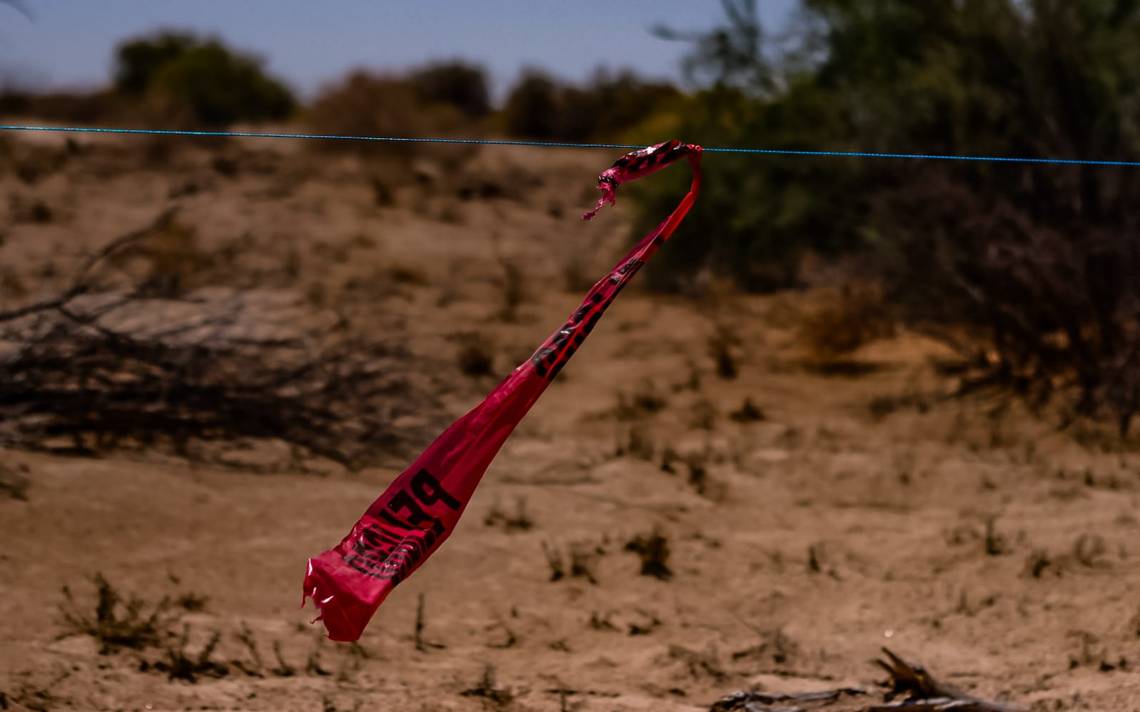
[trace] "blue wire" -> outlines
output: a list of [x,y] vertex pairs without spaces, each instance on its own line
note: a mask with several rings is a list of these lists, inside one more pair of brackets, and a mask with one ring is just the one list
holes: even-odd
[[[416,137],[244,131],[220,131],[95,127],[68,127],[0,124],[0,131],[146,135],[165,136],[263,138],[365,142],[510,146],[524,146],[546,148],[609,149],[633,150],[645,147],[641,145],[602,143],[584,143],[506,139]],[[930,160],[1111,167],[1140,167],[1140,161],[1104,160],[920,153],[775,149],[722,147],[704,147],[704,152],[711,153],[784,156]]]

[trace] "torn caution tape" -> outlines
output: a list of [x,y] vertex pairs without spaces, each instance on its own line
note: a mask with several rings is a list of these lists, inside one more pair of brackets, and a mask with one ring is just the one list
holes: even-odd
[[677,228],[696,200],[700,184],[701,147],[673,140],[626,154],[599,176],[598,187],[603,193],[595,208],[582,217],[590,220],[606,203],[614,204],[619,185],[651,174],[685,157],[693,172],[691,187],[674,211],[630,250],[615,267],[589,290],[582,303],[568,320],[472,410],[451,425],[377,498],[337,546],[309,560],[303,586],[304,598],[312,598],[333,641],[356,641],[381,603],[400,582],[413,573],[450,536],[481,478],[507,438],[581,344],[622,289]]

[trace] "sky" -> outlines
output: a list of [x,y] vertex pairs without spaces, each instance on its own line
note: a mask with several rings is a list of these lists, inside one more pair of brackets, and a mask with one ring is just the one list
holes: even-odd
[[[489,68],[497,95],[527,66],[540,66],[570,80],[583,79],[597,66],[630,67],[649,77],[678,79],[683,45],[654,38],[648,29],[661,22],[680,29],[705,29],[723,17],[717,0],[416,0],[56,0],[14,0],[30,10],[31,20],[7,4],[0,3],[0,80],[37,88],[82,88],[104,84],[109,78],[114,47],[120,40],[160,28],[180,28],[218,35],[233,46],[253,51],[265,59],[268,69],[306,95],[355,67],[397,70],[435,58],[462,58],[478,62]],[[759,0],[762,17],[770,29],[778,29],[788,18],[797,0]]]

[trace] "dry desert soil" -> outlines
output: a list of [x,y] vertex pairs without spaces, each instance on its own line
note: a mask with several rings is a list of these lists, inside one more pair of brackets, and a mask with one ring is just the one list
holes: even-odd
[[[451,539],[384,604],[357,645],[332,644],[299,606],[305,559],[335,544],[405,463],[453,418],[472,406],[559,324],[630,239],[628,200],[585,225],[577,220],[611,154],[508,149],[398,161],[253,141],[215,145],[27,137],[6,143],[0,209],[0,307],[10,307],[53,293],[84,255],[174,206],[200,260],[184,274],[189,291],[232,286],[281,294],[407,349],[402,368],[424,382],[423,417],[396,433],[403,445],[356,472],[316,459],[302,466],[274,442],[210,447],[205,457],[183,457],[161,446],[80,456],[16,448],[0,449],[5,487],[0,493],[0,710],[451,710],[692,711],[736,690],[798,692],[844,688],[865,690],[803,709],[855,710],[882,703],[882,671],[871,663],[884,645],[974,695],[1037,710],[1140,710],[1140,454],[1091,430],[1065,429],[994,393],[952,398],[956,378],[938,366],[953,355],[934,341],[899,328],[834,363],[815,360],[798,327],[827,289],[760,296],[734,293],[711,280],[688,296],[627,290],[499,454]],[[108,651],[73,619],[96,617],[96,573],[147,614],[167,598],[152,640]],[[491,358],[489,374],[459,358],[474,342]]]

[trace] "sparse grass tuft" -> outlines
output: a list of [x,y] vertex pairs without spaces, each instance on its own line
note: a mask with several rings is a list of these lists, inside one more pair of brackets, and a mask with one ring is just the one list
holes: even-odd
[[208,596],[203,595],[192,592],[186,592],[178,596],[174,601],[175,605],[188,612],[198,612],[204,610],[209,599]]
[[28,490],[32,480],[27,476],[28,470],[26,465],[20,464],[13,467],[0,462],[0,496],[19,501],[28,501]]
[[472,378],[479,378],[492,375],[494,368],[494,355],[492,345],[485,336],[478,334],[464,334],[459,337],[460,345],[457,357],[459,367],[462,373]]
[[185,625],[177,644],[166,647],[166,659],[154,663],[154,669],[167,673],[171,680],[183,680],[190,683],[195,683],[202,677],[222,678],[229,674],[229,665],[210,659],[221,639],[221,632],[215,631],[200,651],[192,655],[188,650],[189,626]]
[[577,294],[588,290],[594,283],[587,267],[586,259],[580,251],[576,250],[563,260],[561,267],[561,273],[564,289],[569,292]]
[[1049,568],[1054,566],[1054,563],[1045,549],[1034,549],[1026,559],[1024,570],[1026,575],[1036,578],[1041,578]]
[[653,460],[656,449],[655,444],[648,428],[642,425],[638,424],[629,428],[623,440],[619,441],[615,454],[618,457],[628,456],[643,460]]
[[502,321],[513,322],[517,320],[519,308],[526,298],[525,276],[521,267],[513,260],[501,259],[500,263],[502,270],[502,275],[498,283],[501,290],[502,305],[499,314]]
[[507,513],[501,507],[498,501],[494,503],[484,518],[484,524],[489,527],[500,526],[507,532],[528,531],[534,527],[534,522],[526,510],[526,499],[520,496],[516,501],[516,508],[514,513]]
[[733,421],[741,423],[759,422],[766,419],[766,415],[763,410],[752,401],[751,398],[746,397],[739,409],[730,412],[729,416]]
[[827,293],[824,304],[804,316],[800,328],[800,336],[811,358],[819,362],[833,361],[848,355],[870,341],[891,336],[894,332],[894,326],[888,314],[881,287],[875,284],[853,283]]
[[686,459],[688,470],[688,484],[698,495],[713,500],[719,500],[725,495],[724,483],[713,479],[710,475],[707,468],[708,454],[691,454]]
[[568,556],[564,556],[563,551],[543,541],[542,547],[551,571],[550,581],[555,582],[568,578],[583,578],[596,585],[598,581],[594,572],[598,557],[605,552],[600,546],[591,546],[580,543],[571,544],[568,548]]
[[374,204],[378,207],[389,207],[395,204],[395,194],[392,188],[384,178],[373,175],[369,181],[372,192]]
[[657,578],[664,581],[670,580],[674,574],[668,566],[669,548],[667,539],[657,528],[650,533],[646,535],[639,534],[625,544],[625,550],[635,553],[639,556],[641,563],[640,574]]
[[738,357],[737,353],[740,345],[740,340],[733,329],[725,324],[717,324],[707,343],[709,352],[714,361],[717,375],[724,380],[733,380],[739,375]]
[[170,210],[147,229],[146,239],[115,254],[110,262],[120,268],[141,263],[144,272],[139,289],[146,296],[164,298],[180,297],[198,284],[200,275],[217,264],[216,255],[198,244],[195,228],[177,219],[176,211]]
[[1073,555],[1076,561],[1083,566],[1090,568],[1098,568],[1106,566],[1104,558],[1107,551],[1107,546],[1104,538],[1096,534],[1082,533],[1075,541],[1073,547]]
[[985,523],[984,548],[986,555],[991,556],[998,556],[1007,552],[1007,544],[1004,536],[996,531],[996,517],[988,517]]
[[515,696],[508,688],[501,688],[497,686],[494,665],[486,664],[481,678],[477,685],[461,692],[461,696],[481,698],[493,709],[505,709],[510,706]]
[[717,407],[708,399],[702,398],[693,403],[690,421],[690,425],[695,428],[708,431],[714,430],[718,415]]
[[667,399],[658,390],[654,382],[648,379],[644,379],[638,383],[632,393],[618,392],[616,405],[613,412],[617,419],[623,421],[629,421],[640,420],[664,410],[668,404]]
[[100,572],[91,577],[97,591],[93,613],[82,610],[69,588],[65,585],[62,590],[65,601],[59,608],[64,623],[71,633],[90,635],[100,644],[100,654],[109,654],[124,648],[138,650],[157,646],[171,634],[170,627],[173,622],[170,612],[170,600],[165,598],[151,607],[143,599],[132,595],[124,598]]

